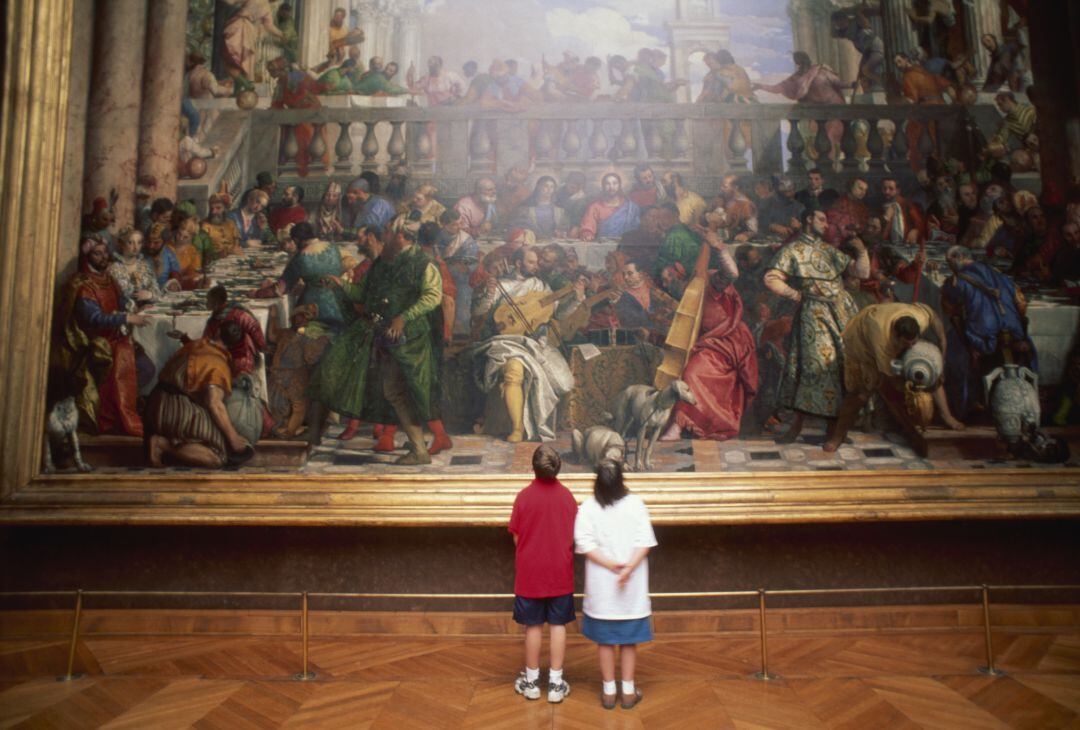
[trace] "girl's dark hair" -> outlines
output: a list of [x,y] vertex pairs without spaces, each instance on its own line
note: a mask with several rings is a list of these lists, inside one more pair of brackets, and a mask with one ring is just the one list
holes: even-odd
[[627,495],[628,491],[624,483],[622,465],[617,461],[610,459],[604,459],[597,464],[596,469],[597,475],[594,486],[594,496],[597,502],[603,507],[611,506]]
[[427,222],[420,225],[417,235],[417,243],[421,246],[434,246],[441,230],[439,224],[432,222]]

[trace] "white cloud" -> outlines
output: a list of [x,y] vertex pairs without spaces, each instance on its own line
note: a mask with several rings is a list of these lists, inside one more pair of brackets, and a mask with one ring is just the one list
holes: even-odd
[[548,11],[546,15],[547,29],[555,39],[566,39],[583,45],[587,53],[603,57],[612,54],[622,54],[631,57],[642,47],[662,47],[666,45],[664,40],[645,32],[634,29],[625,14],[609,8],[594,7],[581,13],[563,8]]
[[665,21],[674,17],[674,3],[657,2],[657,0],[601,0],[597,4],[617,11],[622,15],[632,19],[633,23],[640,25],[661,25]]
[[[467,59],[476,59],[484,69],[495,58],[517,58],[523,64],[522,73],[527,76],[543,54],[549,61],[560,59],[565,50],[583,57],[619,54],[632,58],[642,46],[666,50],[668,45],[664,23],[674,17],[674,1],[658,0],[425,0],[422,37],[423,54],[439,53],[451,69],[459,69]],[[729,49],[754,79],[776,80],[790,73],[791,31],[786,13],[769,14],[770,3],[779,7],[778,0],[727,0],[728,12],[720,14],[720,21],[729,24],[732,39]],[[691,81],[698,85],[706,70],[699,58],[691,66]]]

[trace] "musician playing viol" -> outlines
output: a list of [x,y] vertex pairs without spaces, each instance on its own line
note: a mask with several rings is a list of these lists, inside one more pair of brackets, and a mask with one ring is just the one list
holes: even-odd
[[473,320],[482,322],[480,334],[482,341],[473,349],[474,361],[481,364],[478,373],[482,388],[489,397],[498,390],[509,420],[510,431],[505,440],[512,443],[524,440],[549,440],[555,438],[555,412],[560,397],[570,391],[575,383],[569,367],[561,352],[547,341],[551,316],[562,317],[574,311],[585,299],[585,282],[583,278],[574,283],[570,291],[540,318],[526,316],[522,328],[523,334],[505,334],[497,324],[497,315],[506,313],[531,315],[536,308],[524,309],[530,294],[551,294],[551,289],[538,277],[539,265],[536,249],[522,248],[514,251],[505,274],[487,281],[483,290],[473,293]]

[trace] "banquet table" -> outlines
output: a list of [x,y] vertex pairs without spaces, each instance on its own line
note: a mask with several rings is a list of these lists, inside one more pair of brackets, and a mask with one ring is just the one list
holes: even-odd
[[[155,366],[155,378],[143,389],[143,395],[152,390],[157,381],[156,375],[174,353],[180,349],[182,342],[167,335],[171,331],[181,331],[193,340],[201,337],[210,313],[205,304],[206,288],[192,291],[169,292],[143,312],[152,316],[148,325],[133,328],[133,339],[142,348]],[[228,288],[230,301],[240,304],[252,312],[265,335],[272,317],[276,317],[278,326],[288,327],[291,306],[288,295],[271,298],[251,298],[246,296],[266,278],[275,279],[281,275],[289,255],[279,252],[259,252],[230,257],[214,262],[208,273],[211,286],[220,284]],[[268,390],[265,358],[259,358],[253,375],[257,396],[265,400]]]
[[[557,244],[565,250],[573,250],[576,254],[581,265],[592,271],[602,271],[607,256],[618,249],[619,244],[617,240],[609,239],[602,239],[595,241],[585,241],[573,239],[554,238],[550,239],[538,240],[535,246],[540,247],[550,244]],[[482,236],[477,241],[481,256],[485,255],[505,243],[505,239],[496,237]]]
[[1080,306],[1065,303],[1055,300],[1032,296],[1028,305],[1028,333],[1032,340],[1038,357],[1039,381],[1040,385],[1050,386],[1059,385],[1064,377],[1068,355],[1076,344],[1080,327]]

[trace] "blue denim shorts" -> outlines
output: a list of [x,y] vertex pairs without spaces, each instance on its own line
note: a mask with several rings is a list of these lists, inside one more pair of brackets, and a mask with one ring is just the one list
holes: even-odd
[[564,625],[575,620],[573,593],[561,596],[542,598],[527,598],[515,595],[513,618],[517,623],[528,626],[541,625],[545,623],[552,625]]

